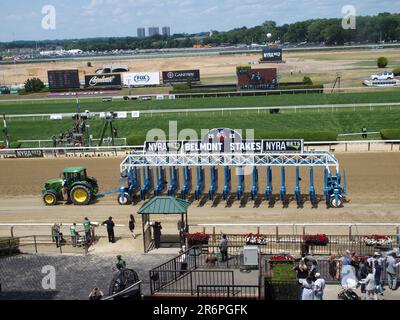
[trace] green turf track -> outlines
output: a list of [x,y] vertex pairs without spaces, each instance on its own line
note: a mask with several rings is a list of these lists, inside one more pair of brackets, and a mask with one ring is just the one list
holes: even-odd
[[[184,113],[143,115],[138,119],[115,120],[114,124],[118,129],[119,137],[126,137],[130,135],[137,135],[137,145],[144,139],[148,130],[155,128],[163,129],[168,133],[169,121],[178,121],[178,131],[187,128],[194,129],[199,133],[201,129],[210,129],[218,127],[229,127],[235,129],[255,129],[256,133],[263,132],[304,131],[310,132],[332,130],[342,133],[348,133],[359,132],[363,126],[367,126],[369,131],[379,131],[386,128],[400,128],[400,108],[388,107],[371,109],[362,107],[355,110],[353,108],[333,110],[329,109],[293,111],[285,111],[279,114],[271,114],[267,111],[220,111],[204,113]],[[9,120],[9,134],[13,140],[40,139],[50,139],[53,134],[57,134],[62,130],[68,130],[72,125],[72,120],[51,121],[38,118],[34,120],[17,118]],[[89,120],[90,132],[95,138],[99,137],[102,125],[102,119]]]
[[[118,100],[110,103],[102,102],[100,98],[94,99],[81,100],[81,110],[89,110],[93,112],[112,111],[123,111],[140,110],[163,109],[207,108],[238,107],[257,107],[280,106],[331,104],[364,103],[369,103],[400,102],[400,90],[392,90],[381,92],[351,93],[325,94],[304,94],[273,96],[263,96],[204,98],[182,99],[173,100],[131,101]],[[76,112],[76,105],[75,100],[48,100],[42,101],[4,102],[0,102],[0,113],[12,114],[65,113]]]

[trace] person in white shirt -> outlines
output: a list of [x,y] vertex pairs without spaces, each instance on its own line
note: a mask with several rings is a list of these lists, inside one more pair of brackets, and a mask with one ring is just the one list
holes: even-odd
[[314,300],[314,292],[313,287],[314,289],[314,283],[311,276],[308,276],[306,279],[302,280],[302,299],[300,300]]
[[326,283],[324,279],[322,278],[321,277],[320,273],[316,273],[315,276],[316,280],[314,283],[314,288],[315,300],[323,300],[324,291]]
[[368,275],[366,279],[365,278],[365,283],[366,287],[365,288],[367,292],[367,300],[378,300],[376,289],[375,276],[371,267],[368,267]]

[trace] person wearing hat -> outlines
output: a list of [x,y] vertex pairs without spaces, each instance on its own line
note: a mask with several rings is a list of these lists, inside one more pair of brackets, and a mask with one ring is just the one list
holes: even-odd
[[111,215],[107,220],[102,223],[102,225],[106,225],[107,229],[108,237],[110,243],[115,243],[114,231],[114,227],[115,225],[113,221]]
[[314,288],[315,300],[323,300],[324,291],[326,283],[324,279],[322,278],[320,273],[316,273],[315,276],[316,279],[314,283]]

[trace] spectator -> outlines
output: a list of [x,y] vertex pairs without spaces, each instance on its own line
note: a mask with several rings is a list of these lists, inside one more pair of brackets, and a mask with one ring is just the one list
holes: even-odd
[[77,246],[77,241],[78,233],[76,224],[75,221],[71,227],[70,226],[70,231],[72,246],[75,247]]
[[314,282],[314,289],[315,299],[318,300],[323,300],[324,291],[325,287],[326,284],[324,279],[322,278],[321,277],[320,273],[316,273],[315,276],[316,280]]
[[339,274],[338,260],[337,260],[335,255],[331,255],[330,259],[329,260],[329,275],[330,275],[332,279],[339,279]]
[[107,220],[102,223],[102,225],[106,225],[108,237],[109,242],[111,243],[115,243],[114,231],[114,227],[115,225],[113,221],[111,215]]
[[84,233],[85,231],[86,242],[88,245],[91,241],[91,223],[87,217],[85,217],[83,223]]
[[301,300],[314,300],[314,284],[311,276],[308,276],[307,278],[302,281],[302,296]]
[[296,271],[296,276],[299,284],[302,285],[303,281],[309,276],[309,270],[303,258],[299,263],[299,265],[292,269]]
[[399,249],[400,252],[400,229],[399,229],[396,235],[397,241],[397,245]]
[[180,267],[181,271],[180,273],[181,275],[184,274],[188,267],[187,260],[187,256],[183,249],[181,249],[179,253],[180,254],[179,259]]
[[136,236],[134,231],[135,227],[135,219],[132,213],[130,216],[130,219],[128,223],[129,225],[129,229],[134,239],[136,239]]
[[397,269],[400,264],[396,262],[396,254],[397,253],[393,252],[387,257],[386,264],[386,269],[388,281],[388,285],[391,290],[396,290],[397,288]]
[[93,300],[91,301],[97,300],[101,300],[101,299],[104,295],[102,291],[98,288],[97,287],[93,289],[89,296],[89,300]]
[[60,230],[59,225],[55,223],[53,226],[52,231],[52,235],[54,240],[56,244],[56,247],[59,248],[60,244]]
[[375,260],[374,265],[374,272],[376,289],[377,293],[378,293],[383,296],[383,292],[384,290],[382,285],[382,281],[381,276],[382,278],[382,266],[379,262],[379,260]]
[[224,233],[219,243],[219,247],[221,255],[221,261],[223,262],[228,261],[228,242],[227,237]]
[[[368,275],[368,264],[366,259],[365,258],[360,261],[359,268],[358,280],[361,281],[361,280],[365,280]],[[366,286],[364,281],[362,281],[361,284],[361,291],[362,293],[366,293],[366,291],[365,286]]]
[[154,236],[155,248],[158,249],[160,248],[161,240],[161,234],[162,227],[160,222],[155,222],[153,226],[154,234]]
[[373,269],[370,267],[368,267],[368,275],[366,279],[365,278],[365,283],[367,295],[367,300],[378,300],[376,292],[375,275],[374,277]]
[[123,271],[126,267],[126,262],[123,260],[121,255],[117,255],[117,260],[116,267],[118,271]]

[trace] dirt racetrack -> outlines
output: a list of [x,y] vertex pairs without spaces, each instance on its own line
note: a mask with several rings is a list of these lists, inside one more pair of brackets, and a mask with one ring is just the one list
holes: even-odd
[[[310,203],[306,202],[303,209],[297,209],[296,203],[292,201],[287,208],[283,208],[281,203],[277,202],[273,208],[269,208],[265,201],[255,205],[250,199],[246,202],[234,201],[230,207],[222,200],[214,203],[210,201],[194,202],[189,211],[189,224],[210,223],[309,223],[322,222],[326,223],[351,222],[381,222],[400,223],[400,153],[358,153],[356,154],[337,154],[341,167],[346,169],[349,202],[339,209],[326,209],[324,202],[321,202],[318,209],[312,209]],[[119,165],[122,159],[113,158],[103,159],[6,159],[0,161],[0,223],[20,222],[45,223],[81,221],[84,216],[88,216],[95,221],[103,221],[111,214],[117,223],[126,225],[129,214],[136,212],[140,202],[133,208],[129,206],[121,207],[116,203],[116,195],[108,196],[87,207],[77,207],[66,205],[61,205],[54,207],[46,207],[42,204],[40,192],[43,183],[47,178],[58,177],[64,166],[83,165],[88,168],[88,173],[99,180],[102,191],[112,190],[119,185]],[[163,217],[164,230],[175,231],[178,217]],[[294,185],[294,170],[287,170],[287,192],[293,195]],[[302,193],[308,195],[308,171],[302,171]],[[318,170],[315,181],[318,193],[322,195],[322,170]],[[274,168],[274,190],[279,192],[280,171]],[[265,173],[260,171],[260,194],[265,192]],[[219,192],[223,188],[222,170],[220,170]],[[246,192],[251,188],[250,176],[246,180]],[[232,192],[236,189],[236,179],[233,177]]]

